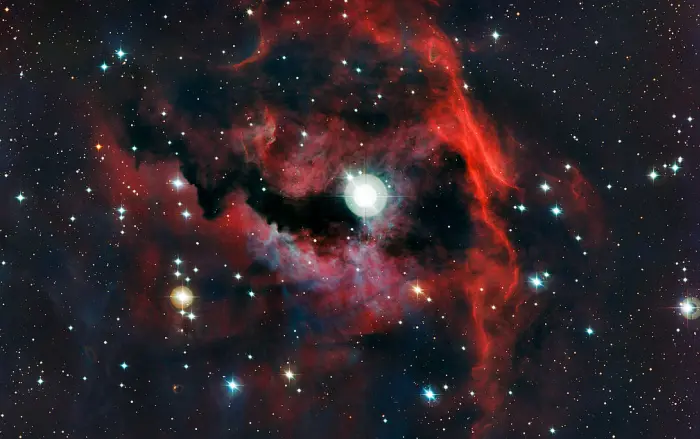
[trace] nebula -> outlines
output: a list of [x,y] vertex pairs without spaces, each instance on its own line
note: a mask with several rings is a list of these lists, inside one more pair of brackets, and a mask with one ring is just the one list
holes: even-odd
[[[245,394],[264,393],[272,409],[290,423],[312,407],[326,404],[321,393],[281,410],[283,389],[268,384],[291,360],[300,379],[311,383],[339,373],[348,377],[332,391],[349,395],[364,392],[357,342],[388,337],[424,312],[445,315],[444,336],[463,359],[465,377],[434,408],[441,413],[462,413],[470,428],[464,436],[485,437],[502,408],[511,369],[511,349],[528,319],[517,310],[527,299],[521,274],[522,259],[511,240],[502,214],[509,198],[518,193],[516,161],[503,137],[469,94],[461,59],[471,50],[444,33],[435,22],[436,1],[356,0],[348,9],[342,1],[315,0],[300,2],[265,2],[248,10],[255,41],[235,50],[230,62],[212,60],[184,42],[185,68],[174,68],[157,76],[136,61],[108,88],[95,93],[104,110],[95,116],[94,140],[104,155],[101,177],[124,182],[111,185],[110,204],[126,206],[122,245],[133,254],[124,281],[134,326],[145,342],[202,349],[233,339],[244,347],[265,346],[267,368],[236,371]],[[387,184],[388,203],[379,215],[363,218],[348,210],[343,195],[348,175],[362,171]],[[195,320],[185,321],[169,303],[169,293],[187,276],[194,295]],[[361,437],[356,425],[338,425],[332,430],[340,437]],[[581,198],[585,183],[575,177],[570,189]],[[291,346],[284,328],[296,327]],[[184,261],[181,267],[172,265],[176,255]],[[172,384],[175,394],[184,390],[180,384]],[[170,184],[182,177],[182,189]]]

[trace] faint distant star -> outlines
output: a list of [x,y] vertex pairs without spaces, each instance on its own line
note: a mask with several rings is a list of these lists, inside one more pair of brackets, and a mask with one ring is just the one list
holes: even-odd
[[563,213],[563,210],[557,205],[551,209],[551,212],[557,217]]
[[128,365],[124,362],[119,366],[124,370],[127,369]]
[[546,183],[548,182],[544,182],[544,183],[540,185],[540,187],[545,193],[547,192],[552,188]]
[[26,200],[26,197],[21,193],[19,193],[15,198],[21,203],[22,203],[25,198]]
[[651,180],[653,181],[659,177],[659,174],[654,170],[652,170],[648,175]]

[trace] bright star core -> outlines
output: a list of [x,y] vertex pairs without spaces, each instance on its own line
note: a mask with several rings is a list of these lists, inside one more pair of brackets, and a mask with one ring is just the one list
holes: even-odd
[[175,307],[179,309],[183,309],[189,307],[192,303],[194,299],[194,295],[190,289],[184,286],[178,286],[172,290],[170,297],[171,302]]
[[348,207],[352,212],[361,217],[371,217],[377,215],[383,210],[387,203],[387,190],[385,185],[380,179],[375,176],[366,174],[362,174],[355,177],[349,178],[344,194]]
[[377,192],[370,184],[364,184],[360,186],[355,188],[353,194],[353,199],[357,205],[361,207],[366,208],[373,206],[377,199]]
[[697,319],[700,315],[700,300],[694,297],[688,297],[681,303],[679,308],[681,313],[686,319],[691,320]]

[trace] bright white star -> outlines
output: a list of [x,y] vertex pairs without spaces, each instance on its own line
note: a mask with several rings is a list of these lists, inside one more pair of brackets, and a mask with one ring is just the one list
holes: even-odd
[[236,381],[232,379],[231,381],[227,381],[226,386],[227,384],[227,386],[231,392],[235,392],[235,391],[239,390],[240,386]]

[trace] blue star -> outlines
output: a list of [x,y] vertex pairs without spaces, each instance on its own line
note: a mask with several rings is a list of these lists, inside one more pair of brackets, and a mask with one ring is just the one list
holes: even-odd
[[105,63],[103,61],[103,64],[99,67],[104,71],[102,72],[106,72],[106,70],[110,67]]
[[530,284],[536,289],[537,289],[543,286],[543,282],[541,278],[537,274],[535,275],[529,279]]
[[426,399],[429,402],[433,402],[436,400],[437,396],[433,390],[429,387],[425,389],[424,390],[423,395]]
[[232,393],[237,391],[240,389],[240,385],[234,380],[236,379],[231,379],[231,380],[226,382],[226,385]]
[[116,55],[117,55],[119,59],[123,58],[126,54],[121,48],[117,51],[116,50]]
[[124,361],[120,366],[123,370],[126,370],[128,366]]

